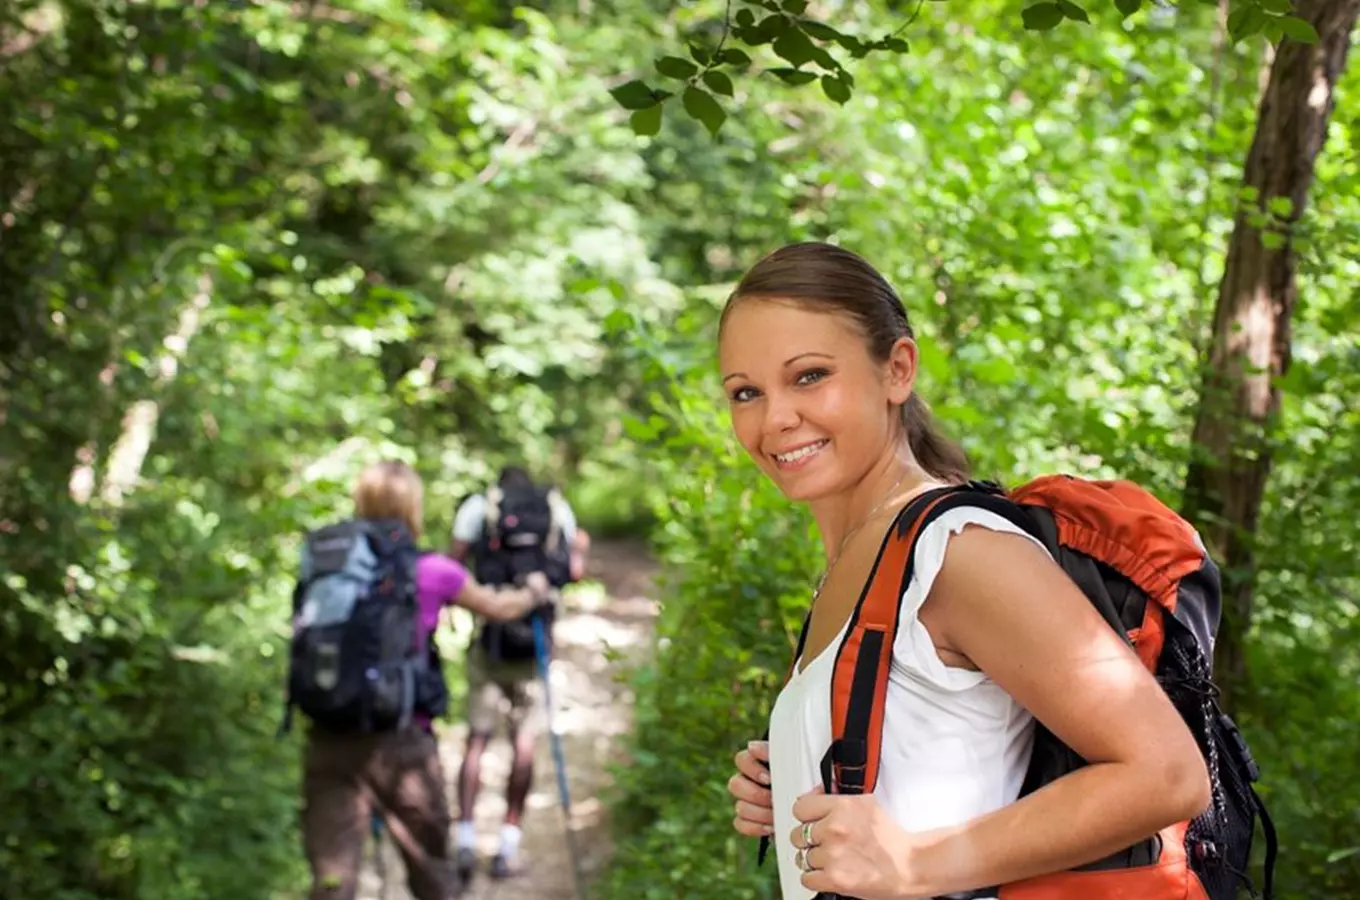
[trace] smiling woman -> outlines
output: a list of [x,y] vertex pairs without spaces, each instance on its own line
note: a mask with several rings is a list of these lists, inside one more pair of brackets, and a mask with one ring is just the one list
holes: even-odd
[[[917,349],[903,303],[879,273],[851,251],[823,243],[789,245],[762,259],[737,285],[721,318],[718,353],[734,430],[745,451],[788,498],[809,504],[828,559],[789,679],[771,711],[769,739],[740,752],[729,788],[736,799],[737,831],[774,840],[783,900],[805,900],[821,895],[880,900],[942,896],[1039,900],[1116,896],[1100,892],[1111,884],[1147,900],[1205,898],[1179,875],[1167,891],[1145,891],[1146,882],[1033,880],[1073,868],[1122,853],[1124,872],[1187,871],[1176,846],[1147,866],[1125,850],[1199,813],[1208,803],[1208,777],[1195,738],[1143,663],[1056,563],[1046,545],[1005,502],[979,503],[955,489],[970,479],[966,456],[938,432],[915,388]],[[845,695],[861,691],[862,667],[855,665],[853,685],[839,680],[843,653],[863,654],[875,638],[885,646],[872,654],[881,703],[870,714],[881,726],[856,725],[875,746],[850,762],[836,756],[845,728]],[[1022,795],[1035,741],[1036,720],[1089,764]],[[870,593],[889,624],[866,633],[862,619]],[[913,511],[950,493],[956,501],[916,520]]]

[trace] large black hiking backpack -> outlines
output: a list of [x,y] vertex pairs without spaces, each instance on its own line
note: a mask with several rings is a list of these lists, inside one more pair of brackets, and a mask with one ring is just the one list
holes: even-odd
[[[1271,898],[1278,840],[1266,807],[1254,789],[1261,772],[1237,726],[1219,707],[1210,665],[1220,616],[1220,572],[1192,526],[1146,490],[1128,481],[1099,481],[1049,474],[1007,491],[981,481],[927,492],[905,506],[883,543],[868,582],[835,652],[831,694],[832,743],[822,762],[823,789],[828,793],[873,793],[879,776],[888,681],[902,595],[912,580],[917,537],[934,519],[957,507],[977,507],[1000,515],[1041,542],[1111,628],[1119,633],[1158,681],[1197,740],[1210,777],[1213,798],[1205,811],[1104,858],[1074,869],[981,889],[962,896],[997,896],[1004,900],[1091,900],[1102,897],[1135,900],[1236,900],[1244,889],[1257,896],[1248,872],[1258,822],[1265,839],[1262,888],[1265,900]],[[1088,763],[1038,722],[1030,762],[1019,794],[1025,797]],[[790,678],[804,648],[810,612],[788,671]],[[757,858],[763,861],[771,839],[763,838]]]
[[447,694],[433,641],[421,637],[415,567],[420,553],[407,527],[399,521],[358,519],[330,525],[306,535],[293,607],[293,624],[285,730],[290,722],[292,709],[297,708],[319,728],[334,733],[368,733],[404,728],[417,710],[435,717],[445,712]]
[[[561,502],[555,488],[526,483],[502,483],[490,487],[485,493],[486,511],[480,540],[473,547],[473,567],[478,581],[490,585],[518,585],[530,573],[541,570],[554,587],[561,587],[570,582],[570,552],[555,506]],[[543,621],[545,636],[551,636],[553,606],[542,606],[519,619],[503,622],[487,622],[477,640],[492,659],[511,660],[533,659],[536,652],[532,622],[535,616]]]

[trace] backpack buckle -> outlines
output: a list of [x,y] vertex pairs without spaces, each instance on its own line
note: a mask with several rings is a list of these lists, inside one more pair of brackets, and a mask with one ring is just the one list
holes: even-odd
[[833,741],[822,763],[823,788],[829,793],[860,794],[864,792],[868,758],[867,742],[859,739],[838,739]]

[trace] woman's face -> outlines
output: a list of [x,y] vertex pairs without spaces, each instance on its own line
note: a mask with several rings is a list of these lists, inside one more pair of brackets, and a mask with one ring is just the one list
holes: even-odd
[[821,312],[789,302],[741,299],[729,311],[720,338],[719,355],[721,371],[736,436],[753,460],[791,500],[811,501],[853,489],[892,447],[900,407],[909,396],[915,373],[915,345],[907,339],[899,339],[887,364],[876,362],[869,354],[866,339],[854,320],[840,311]]

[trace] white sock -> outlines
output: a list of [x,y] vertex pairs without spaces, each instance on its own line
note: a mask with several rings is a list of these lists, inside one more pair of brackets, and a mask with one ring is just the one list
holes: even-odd
[[476,842],[476,829],[474,821],[459,821],[457,824],[457,843],[460,848],[475,848]]
[[501,830],[501,853],[507,858],[511,858],[515,856],[519,846],[522,832],[520,828],[514,825],[504,824]]

